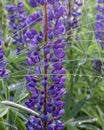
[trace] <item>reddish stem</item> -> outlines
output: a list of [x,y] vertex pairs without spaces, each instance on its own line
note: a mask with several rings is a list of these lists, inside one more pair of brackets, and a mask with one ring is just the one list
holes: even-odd
[[[44,50],[48,40],[48,18],[47,7],[47,3],[46,1],[44,5],[45,15],[45,28],[44,26],[45,30],[45,36],[44,41],[45,39]],[[47,85],[45,85],[44,88],[44,95],[45,93],[44,102],[44,114],[48,113],[47,112],[46,110],[47,102]],[[44,73],[45,74],[44,78],[46,78],[45,80],[47,80],[47,72],[48,71],[47,68],[45,68]],[[47,121],[44,121],[44,130],[47,130]],[[44,64],[46,62],[47,58],[47,54],[44,54]]]

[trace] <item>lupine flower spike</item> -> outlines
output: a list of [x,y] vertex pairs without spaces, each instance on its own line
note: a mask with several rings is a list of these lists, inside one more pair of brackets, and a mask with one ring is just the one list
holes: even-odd
[[[96,7],[96,10],[100,13],[96,15],[95,31],[95,37],[98,45],[99,44],[100,44],[103,50],[104,48],[104,29],[103,31],[104,25],[104,8],[103,3],[104,5],[104,0],[97,0],[98,4]],[[94,59],[92,60],[93,66],[93,68],[97,71],[103,73],[104,73],[103,70],[104,72],[103,68],[104,64],[101,60]]]
[[7,62],[4,61],[4,49],[3,51],[2,46],[4,43],[1,39],[0,42],[0,77],[4,77],[8,76],[8,73],[5,67],[6,67],[7,63]]
[[9,14],[9,30],[11,31],[13,40],[13,44],[16,44],[18,47],[18,43],[20,47],[20,45],[24,46],[26,43],[24,36],[24,34],[26,31],[26,25],[27,27],[26,22],[26,12],[23,8],[24,6],[23,2],[19,2],[16,6],[16,4],[11,5],[7,5],[6,8]]
[[95,30],[95,36],[98,44],[99,43],[100,44],[103,49],[104,49],[104,36],[103,38],[104,34],[104,30],[103,32],[104,24],[104,6],[101,4],[104,3],[104,1],[102,0],[98,0],[98,4],[96,8],[96,10],[100,13],[96,15],[96,19]]
[[70,1],[66,2],[69,4],[67,4],[68,8],[67,6],[68,10],[67,14],[68,16],[66,22],[67,20],[67,27],[66,25],[67,31],[73,29],[77,28],[79,23],[79,19],[80,21],[79,17],[82,13],[80,8],[79,8],[82,4],[83,3],[79,0],[75,0],[73,3]]
[[[30,0],[30,3],[31,7],[36,8],[34,7],[42,6],[43,9],[44,7],[44,12],[41,12],[42,16],[43,14],[43,18],[36,22],[40,22],[43,26],[43,30],[42,32],[38,32],[34,29],[30,29],[29,33],[31,34],[31,41],[30,46],[32,45],[33,46],[35,51],[32,51],[28,53],[27,64],[31,66],[35,66],[35,71],[34,71],[37,76],[36,78],[31,71],[30,71],[26,77],[27,84],[26,82],[26,85],[27,89],[31,92],[32,96],[30,98],[26,103],[26,106],[30,108],[39,112],[41,116],[40,117],[34,116],[31,115],[29,120],[27,124],[27,130],[63,130],[64,126],[64,125],[60,120],[60,119],[64,112],[63,105],[64,107],[64,103],[65,102],[61,101],[62,97],[66,92],[64,85],[66,79],[62,76],[66,73],[66,71],[63,67],[62,63],[64,58],[66,54],[64,50],[65,44],[64,39],[60,37],[60,34],[64,34],[65,32],[64,24],[63,20],[64,8],[60,0],[45,0],[41,1],[37,0],[36,1],[32,0]],[[43,54],[40,53],[40,46],[43,42]],[[40,16],[36,14],[34,16],[36,20],[36,16]],[[38,77],[41,76],[41,79]]]

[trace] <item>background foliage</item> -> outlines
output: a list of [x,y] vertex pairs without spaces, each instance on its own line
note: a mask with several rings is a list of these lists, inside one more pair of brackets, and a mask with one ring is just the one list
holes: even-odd
[[[67,52],[67,56],[65,60],[64,66],[66,67],[67,71],[66,75],[67,79],[65,86],[67,90],[67,94],[63,99],[65,102],[65,113],[62,119],[65,124],[65,130],[104,130],[104,81],[103,72],[98,72],[92,69],[92,65],[91,60],[94,59],[102,59],[104,62],[104,52],[101,48],[96,42],[95,38],[94,29],[96,10],[96,0],[86,0],[88,1],[83,0],[82,13],[80,22],[80,26],[74,32],[73,36],[73,40],[71,44],[67,44],[66,50]],[[14,102],[19,104],[24,105],[25,100],[28,98],[29,94],[25,87],[25,81],[24,77],[27,72],[31,69],[25,65],[25,59],[27,48],[23,49],[20,54],[16,55],[15,48],[11,42],[12,41],[11,34],[8,29],[8,15],[5,9],[5,5],[8,1],[0,0],[0,25],[2,25],[2,29],[0,29],[1,36],[5,41],[5,45],[2,47],[5,51],[5,58],[8,62],[7,69],[9,70],[10,76],[5,79],[0,79],[0,101],[8,100],[12,100]],[[27,112],[22,110],[0,104],[0,130],[25,130],[25,124],[28,118]],[[28,4],[28,0],[24,0],[25,7],[29,14],[35,11],[29,8]],[[77,36],[81,38],[77,42],[75,38]],[[35,28],[39,29],[39,25]],[[16,3],[19,0],[15,0]]]

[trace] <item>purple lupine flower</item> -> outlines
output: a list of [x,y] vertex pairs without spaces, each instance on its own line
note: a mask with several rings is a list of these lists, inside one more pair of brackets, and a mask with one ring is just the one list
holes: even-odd
[[35,65],[36,63],[40,62],[41,58],[40,54],[39,53],[40,49],[40,45],[41,41],[43,38],[43,32],[41,31],[37,32],[34,28],[32,28],[33,26],[40,22],[42,22],[43,12],[41,11],[37,11],[39,12],[36,12],[28,16],[26,20],[26,26],[28,26],[28,24],[31,28],[28,27],[27,31],[25,31],[24,36],[25,42],[28,47],[29,51],[27,55],[27,59],[26,60],[28,65],[31,66]]
[[5,67],[6,67],[7,64],[4,60],[4,49],[3,51],[2,46],[4,42],[1,40],[0,41],[0,77],[4,77],[8,76],[8,73]]
[[[74,29],[78,27],[79,19],[80,21],[79,17],[82,13],[80,8],[79,10],[79,8],[82,4],[81,0],[75,0],[74,3],[71,3],[69,0],[67,3],[67,7],[65,8],[69,8],[68,9],[67,13],[68,17],[66,20],[66,27],[67,31],[71,30],[71,28]],[[74,6],[73,7],[73,5],[74,5]]]
[[2,33],[2,26],[0,24],[0,38],[1,40],[3,36]]
[[104,1],[104,0],[97,0],[98,3],[103,3]]
[[93,65],[93,69],[97,71],[101,72],[102,67],[104,64],[104,63],[99,60],[97,60],[93,59],[92,61]]
[[[97,43],[99,43],[104,50],[104,29],[103,31],[104,25],[104,6],[98,4],[96,8],[99,13],[100,11],[100,14],[97,14],[96,17],[95,30],[95,37],[97,41]],[[101,3],[99,4],[104,3],[104,1],[98,0],[98,3]]]
[[26,29],[26,12],[23,8],[24,6],[23,2],[19,2],[16,6],[16,4],[12,5],[7,5],[6,8],[8,12],[9,16],[9,28],[12,34],[13,41],[13,45],[14,44],[24,45],[25,44],[25,40],[23,36],[24,36],[23,34],[25,33]]
[[[102,49],[104,49],[104,29],[103,31],[104,25],[104,6],[100,4],[103,4],[104,2],[104,0],[97,0],[98,4],[96,7],[96,10],[100,13],[96,15],[95,31],[95,36],[97,43],[101,45]],[[103,73],[104,69],[103,71],[104,62],[100,61],[102,60],[93,59],[92,61],[93,65],[93,69],[101,73],[102,75],[104,72]]]
[[[31,7],[44,6],[41,8],[44,8],[44,12],[40,11],[40,15],[31,15],[27,21],[30,22],[31,18],[35,20],[38,16],[43,16],[43,18],[41,17],[41,19],[35,23],[34,24],[38,23],[39,22],[43,25],[43,29],[39,32],[32,28],[25,33],[25,39],[27,39],[30,41],[29,44],[29,48],[35,49],[28,52],[27,63],[30,66],[35,66],[34,72],[37,76],[34,76],[33,72],[29,72],[26,77],[25,76],[27,82],[26,85],[27,89],[31,92],[32,96],[25,102],[26,106],[33,110],[35,110],[39,112],[41,116],[40,117],[34,116],[30,116],[30,118],[27,124],[27,130],[35,130],[33,129],[40,130],[63,130],[64,126],[64,125],[60,120],[61,117],[64,113],[64,108],[63,110],[64,103],[65,102],[61,101],[62,97],[66,92],[64,85],[66,79],[62,76],[66,73],[66,71],[63,67],[62,63],[64,58],[66,54],[64,50],[63,50],[65,46],[65,42],[63,38],[60,37],[60,35],[65,33],[65,31],[63,19],[64,11],[64,7],[60,1],[61,0],[48,0],[47,2],[44,0],[39,0],[33,1],[35,0],[30,0],[30,3]],[[43,48],[39,47],[44,43]]]

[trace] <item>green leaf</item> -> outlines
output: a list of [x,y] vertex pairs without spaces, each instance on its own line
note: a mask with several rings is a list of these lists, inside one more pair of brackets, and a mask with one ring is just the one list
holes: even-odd
[[0,130],[6,130],[5,126],[3,122],[3,120],[4,119],[0,118]]
[[[18,117],[18,111],[17,114],[15,113],[11,110],[9,110],[8,119],[8,123],[12,125],[17,127],[18,129],[19,130],[26,130],[26,128],[23,121]],[[11,128],[8,129],[11,130]]]
[[7,127],[13,130],[18,130],[17,127],[14,126],[9,124],[10,123],[4,122],[0,122],[0,124],[3,124],[5,128],[6,127]]
[[81,54],[85,53],[79,48],[75,46],[73,46],[73,49]]
[[13,59],[13,63],[14,61],[16,63],[25,61],[26,57],[27,56],[23,56]]
[[99,129],[95,126],[88,124],[84,124],[79,126],[81,127],[79,128],[83,128],[89,130],[97,130]]
[[17,117],[16,118],[16,123],[18,130],[26,130],[26,128],[23,121]]
[[3,91],[5,93],[5,97],[8,101],[10,98],[10,92],[8,88],[7,84],[3,79],[2,81],[2,85]]
[[72,118],[76,116],[79,112],[85,103],[86,103],[87,99],[85,98],[81,100],[76,103],[73,107],[69,114],[69,117]]
[[1,118],[5,115],[6,115],[8,111],[8,107],[6,107],[0,104],[0,118]]
[[14,102],[19,102],[26,98],[29,94],[30,93],[27,93],[25,88],[23,83],[22,85],[21,83],[21,86],[19,86],[14,95]]
[[80,66],[84,64],[85,64],[85,63],[87,59],[87,57],[84,57],[79,61],[78,66]]
[[[17,82],[19,83],[12,84],[8,87],[10,91],[13,91],[18,89],[25,84],[23,83],[25,82]],[[22,88],[21,87],[21,89],[22,89]]]
[[24,93],[26,92],[22,93],[17,97],[14,98],[14,102],[19,102],[23,100],[27,97],[28,97],[29,93]]
[[90,45],[87,51],[87,53],[88,55],[92,53],[96,48],[96,43],[91,45]]
[[69,129],[67,130],[80,130],[75,127],[69,124],[65,126]]
[[[90,80],[88,76],[84,76],[83,77],[88,85],[91,87],[92,83],[91,84]],[[83,68],[80,68],[80,69],[84,75],[86,75],[86,74]]]
[[68,120],[69,119],[69,115],[68,115],[70,110],[73,105],[72,96],[71,98],[70,91],[66,90],[68,91],[64,98],[64,101],[66,104],[64,108],[65,108],[65,114],[63,115],[64,121]]
[[96,107],[98,111],[100,116],[99,117],[100,122],[102,125],[103,127],[104,125],[104,114],[100,108],[99,107],[98,105],[97,107]]

